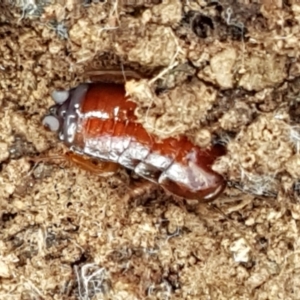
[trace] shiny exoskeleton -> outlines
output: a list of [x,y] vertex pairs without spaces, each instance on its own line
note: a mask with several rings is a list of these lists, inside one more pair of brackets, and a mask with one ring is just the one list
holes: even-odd
[[224,154],[224,148],[218,144],[207,150],[194,145],[184,136],[159,140],[156,136],[149,134],[137,120],[134,114],[136,107],[135,103],[126,98],[124,85],[109,83],[80,84],[77,88],[68,91],[60,92],[56,105],[50,109],[50,114],[44,118],[43,123],[53,131],[58,132],[59,139],[73,151],[101,160],[113,163],[117,163],[133,171],[140,176],[156,183],[175,195],[188,199],[195,199],[207,201],[215,199],[225,188],[225,182],[222,176],[212,170],[212,165],[217,158]]

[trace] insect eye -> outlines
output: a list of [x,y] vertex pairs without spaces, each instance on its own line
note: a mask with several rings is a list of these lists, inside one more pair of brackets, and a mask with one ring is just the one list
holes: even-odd
[[53,132],[57,132],[59,130],[60,126],[59,120],[55,117],[55,116],[49,115],[45,117],[44,118],[42,122],[45,128],[46,129]]
[[53,91],[51,95],[52,97],[52,98],[56,104],[61,104],[63,103],[68,99],[70,92],[69,90],[65,90],[63,91]]

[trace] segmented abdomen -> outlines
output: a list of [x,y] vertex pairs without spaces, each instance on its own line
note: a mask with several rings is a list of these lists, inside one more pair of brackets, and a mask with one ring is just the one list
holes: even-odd
[[136,107],[136,103],[126,100],[124,86],[115,84],[96,84],[90,86],[81,108],[81,117],[78,131],[76,138],[84,153],[100,159],[118,163],[125,167],[135,171],[138,175],[161,185],[166,189],[175,194],[190,199],[210,199],[215,197],[224,189],[224,179],[210,168],[217,157],[223,154],[223,148],[215,146],[208,150],[204,150],[194,145],[184,137],[167,139],[160,141],[155,136],[148,134],[141,124],[137,123],[134,111]]

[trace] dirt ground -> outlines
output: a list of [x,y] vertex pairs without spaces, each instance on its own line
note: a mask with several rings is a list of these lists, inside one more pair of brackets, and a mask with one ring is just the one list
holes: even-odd
[[[0,300],[63,299],[67,300],[124,299],[300,299],[300,241],[299,237],[300,207],[300,6],[296,0],[233,1],[171,0],[5,0],[0,3],[0,229]],[[142,80],[126,80],[126,91],[138,105],[136,115],[147,130],[163,138],[183,134],[202,147],[207,147],[215,138],[226,144],[227,154],[215,163],[214,169],[223,175],[229,184],[224,194],[212,203],[180,203],[155,185],[142,197],[125,198],[140,180],[122,169],[113,176],[103,177],[80,169],[63,158],[66,147],[58,142],[57,136],[43,129],[41,120],[53,102],[50,95],[54,90],[68,89],[86,80],[86,71],[108,69],[131,69],[142,74]]]

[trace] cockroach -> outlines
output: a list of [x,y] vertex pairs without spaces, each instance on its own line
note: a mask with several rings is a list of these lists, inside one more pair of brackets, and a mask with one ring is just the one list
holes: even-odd
[[216,159],[225,153],[224,147],[217,144],[208,149],[203,149],[193,144],[184,136],[169,138],[161,140],[157,137],[147,132],[138,121],[134,113],[137,105],[127,97],[124,84],[108,82],[83,83],[68,91],[58,91],[53,94],[56,104],[50,110],[43,120],[43,124],[52,131],[58,133],[59,140],[65,144],[80,161],[79,164],[84,165],[86,161],[79,158],[81,154],[101,161],[101,169],[106,170],[115,170],[115,165],[117,164],[134,171],[138,175],[161,186],[168,191],[176,196],[190,200],[211,201],[221,194],[226,185],[224,178],[219,174],[212,170],[212,165]]

